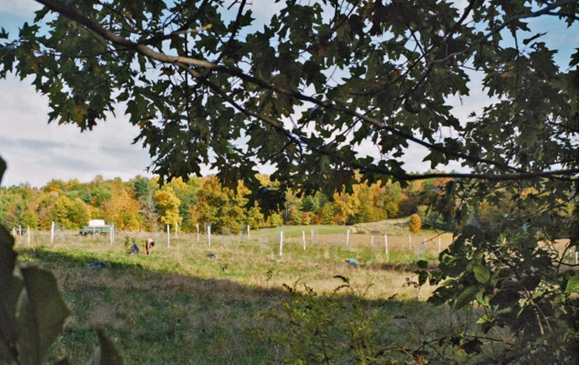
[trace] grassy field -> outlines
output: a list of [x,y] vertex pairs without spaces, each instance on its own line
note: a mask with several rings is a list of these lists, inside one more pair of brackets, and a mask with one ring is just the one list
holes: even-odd
[[[377,222],[356,224],[352,226],[338,225],[285,226],[282,229],[291,236],[302,236],[302,230],[308,236],[313,231],[320,235],[326,235],[345,234],[348,229],[354,234],[369,234],[382,235],[386,234],[390,236],[433,236],[444,233],[435,230],[423,229],[418,233],[414,234],[409,231],[409,218],[390,219]],[[274,236],[278,234],[280,227],[276,228],[266,228],[259,231],[259,235]]]
[[[180,234],[176,239],[172,233],[170,248],[165,234],[118,234],[112,246],[108,237],[83,237],[68,233],[58,233],[52,246],[49,233],[36,232],[29,245],[26,236],[18,238],[16,247],[23,265],[37,265],[54,271],[71,312],[63,334],[50,354],[50,362],[66,353],[74,364],[86,363],[97,343],[92,327],[102,326],[120,349],[128,364],[277,364],[296,357],[296,351],[314,351],[305,333],[323,316],[327,322],[319,324],[333,329],[328,334],[333,340],[332,355],[338,364],[353,355],[351,324],[361,322],[368,331],[368,339],[376,346],[404,346],[416,348],[452,330],[466,325],[470,313],[454,314],[446,307],[432,307],[424,302],[433,288],[407,285],[407,279],[413,277],[409,264],[419,259],[436,261],[437,251],[433,246],[426,250],[407,247],[407,237],[401,237],[401,247],[392,246],[387,257],[379,239],[371,246],[366,235],[350,235],[365,238],[359,242],[355,238],[347,247],[338,227],[318,228],[314,243],[309,240],[304,251],[301,227],[284,228],[288,237],[279,256],[279,231],[252,232],[249,239],[245,236],[213,236],[210,247],[206,236]],[[128,255],[123,243],[126,236],[141,240],[151,235],[157,242],[152,255]],[[343,258],[355,258],[362,264],[359,270],[349,268]],[[337,275],[349,278],[350,286],[334,294],[335,289],[344,283]],[[311,290],[316,294],[302,296],[290,293],[285,286],[304,292]],[[90,263],[98,261],[106,263],[103,269],[90,268]],[[312,307],[321,311],[313,317]],[[401,353],[401,360],[410,359]]]
[[407,216],[406,218],[390,219],[377,222],[355,224],[352,228],[355,233],[360,233],[369,234],[373,233],[378,234],[388,234],[394,236],[405,236],[409,235],[416,236],[424,235],[433,236],[443,232],[427,229],[423,229],[418,233],[414,234],[409,232],[409,219]]

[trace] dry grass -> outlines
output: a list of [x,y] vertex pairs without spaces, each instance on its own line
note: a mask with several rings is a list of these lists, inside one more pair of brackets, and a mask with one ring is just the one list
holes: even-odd
[[[307,242],[307,250],[303,251],[301,237],[285,240],[283,257],[278,256],[279,240],[271,237],[213,237],[212,246],[208,246],[206,237],[180,234],[167,248],[166,234],[118,234],[115,243],[110,246],[108,236],[94,238],[77,236],[71,233],[60,233],[52,246],[48,233],[37,233],[29,246],[25,237],[18,238],[17,247],[22,261],[51,269],[55,274],[72,314],[67,323],[65,332],[51,355],[53,360],[58,354],[67,353],[74,363],[85,363],[96,343],[96,338],[90,330],[91,326],[101,326],[115,339],[129,364],[186,364],[273,363],[283,357],[283,349],[263,342],[248,334],[254,328],[269,328],[273,331],[279,330],[280,322],[264,314],[271,313],[282,314],[280,303],[289,300],[289,295],[282,285],[301,287],[306,284],[320,294],[331,294],[342,282],[334,277],[340,275],[350,278],[351,293],[384,313],[384,319],[394,315],[403,318],[384,331],[398,341],[420,342],[419,334],[437,333],[454,315],[444,308],[434,308],[424,303],[433,288],[426,286],[419,289],[405,284],[413,276],[411,263],[422,257],[433,261],[438,253],[432,247],[425,252],[392,243],[388,258],[378,240],[373,247],[362,239],[351,241],[350,247],[332,236],[318,238],[318,243]],[[142,239],[150,236],[157,242],[152,255],[127,255],[123,243],[126,236]],[[343,260],[347,257],[356,259],[362,264],[360,269],[351,269]],[[91,269],[89,263],[101,260],[107,264],[104,269]],[[394,295],[395,299],[385,306],[385,300]]]

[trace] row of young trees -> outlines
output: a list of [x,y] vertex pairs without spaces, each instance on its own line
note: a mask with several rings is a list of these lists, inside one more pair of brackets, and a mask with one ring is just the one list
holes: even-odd
[[405,217],[417,212],[425,217],[425,210],[423,206],[430,195],[437,192],[445,181],[432,180],[416,181],[403,189],[399,183],[369,184],[360,182],[353,185],[350,194],[343,190],[329,196],[320,191],[310,196],[291,191],[285,192],[284,205],[272,205],[268,200],[270,195],[279,190],[279,183],[259,174],[262,185],[262,194],[254,194],[241,182],[233,189],[225,187],[215,177],[193,178],[186,182],[180,178],[176,178],[165,184],[159,184],[159,179],[139,176],[125,182],[120,179],[106,180],[99,176],[89,183],[82,183],[75,179],[67,181],[55,180],[38,189],[25,184],[0,189],[0,223],[10,228],[27,227],[44,230],[49,229],[53,220],[64,229],[81,229],[91,219],[102,219],[122,230],[135,231],[155,231],[168,224],[173,226],[177,223],[182,232],[195,232],[198,226],[203,230],[206,223],[211,223],[215,233],[226,229],[238,233],[247,225],[254,229],[266,226],[310,224],[348,224],[372,222],[390,218]]

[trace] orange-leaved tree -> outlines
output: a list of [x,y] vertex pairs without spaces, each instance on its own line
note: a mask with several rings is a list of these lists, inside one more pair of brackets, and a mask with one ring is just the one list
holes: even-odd
[[414,214],[410,216],[409,225],[409,231],[413,233],[417,233],[420,232],[421,228],[421,219],[418,214]]

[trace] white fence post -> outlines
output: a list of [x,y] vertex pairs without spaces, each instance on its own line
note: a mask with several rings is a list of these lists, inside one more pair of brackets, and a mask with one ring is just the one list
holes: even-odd
[[22,233],[22,227],[23,226],[19,225],[19,234],[21,237]]
[[175,222],[175,238],[179,237],[178,236],[178,222]]
[[375,246],[374,245],[374,235],[371,235],[371,247]]
[[280,243],[279,252],[279,256],[282,256],[283,248],[283,231],[281,231],[280,234]]
[[207,231],[208,239],[208,246],[211,246],[211,225],[208,225],[207,229],[208,233]]
[[54,221],[52,221],[51,228],[51,246],[54,242],[54,233],[55,225]]
[[311,229],[311,244],[314,243],[314,231],[315,230]]
[[385,254],[387,255],[389,254],[388,247],[388,239],[386,234],[384,235],[385,249]]
[[349,246],[349,239],[350,229],[348,229],[346,233],[346,246]]
[[303,250],[306,251],[306,242],[305,235],[305,231],[303,231],[303,238],[302,236],[303,240]]
[[250,227],[251,226],[247,225],[247,238],[250,239]]
[[438,243],[438,251],[440,254],[441,250],[441,239],[439,236]]

